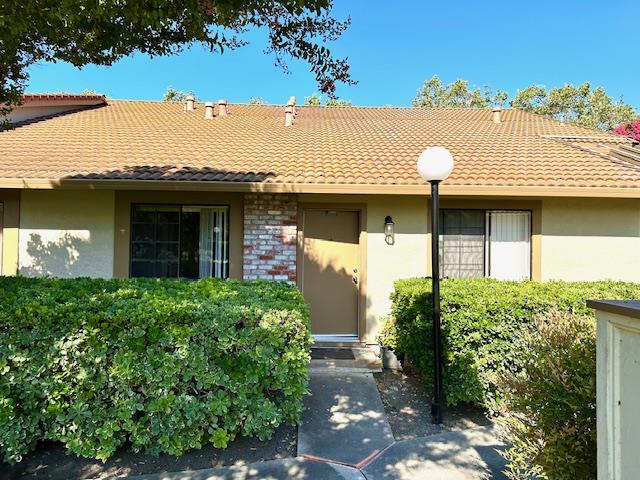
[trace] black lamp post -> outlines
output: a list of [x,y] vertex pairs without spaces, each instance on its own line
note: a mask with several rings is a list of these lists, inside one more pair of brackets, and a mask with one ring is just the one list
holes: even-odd
[[444,406],[444,399],[442,381],[443,362],[442,355],[441,323],[440,306],[440,273],[439,250],[439,184],[451,174],[454,164],[453,158],[449,151],[443,147],[431,147],[422,152],[418,160],[417,167],[419,173],[423,179],[431,184],[431,227],[432,281],[433,313],[433,344],[434,366],[434,398],[432,404],[432,415],[434,423],[441,424]]

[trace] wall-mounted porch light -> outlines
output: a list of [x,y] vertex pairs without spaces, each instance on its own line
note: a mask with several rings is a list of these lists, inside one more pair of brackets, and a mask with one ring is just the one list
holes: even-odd
[[394,245],[394,224],[393,220],[391,216],[386,216],[384,222],[384,226],[385,242],[390,245]]

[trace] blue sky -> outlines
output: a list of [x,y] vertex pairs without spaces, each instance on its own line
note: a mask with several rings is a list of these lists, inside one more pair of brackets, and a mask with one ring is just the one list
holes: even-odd
[[[338,17],[351,16],[351,28],[331,47],[338,56],[349,56],[353,76],[360,82],[354,86],[339,86],[338,95],[359,105],[409,105],[421,83],[435,74],[446,82],[464,77],[474,86],[486,85],[512,93],[528,84],[537,83],[550,87],[587,81],[604,86],[610,96],[620,96],[640,110],[640,65],[637,61],[638,23],[640,4],[637,0],[600,1],[590,0],[538,0],[531,2],[497,1],[352,0],[336,0],[335,13]],[[303,62],[290,62],[291,74],[287,75],[274,66],[272,57],[264,54],[264,34],[253,31],[248,37],[252,45],[220,56],[212,54],[197,46],[177,56],[151,59],[142,55],[133,55],[110,67],[86,67],[82,71],[62,63],[37,65],[31,69],[30,92],[80,91],[90,88],[114,98],[160,99],[167,86],[194,91],[202,101],[226,98],[232,102],[241,102],[255,96],[272,103],[284,103],[292,94],[301,99],[317,90],[313,77]]]

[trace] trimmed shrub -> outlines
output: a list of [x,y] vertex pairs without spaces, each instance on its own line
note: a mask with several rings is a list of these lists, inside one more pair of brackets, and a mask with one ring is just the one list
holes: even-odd
[[[484,278],[480,279],[444,279],[441,283],[441,305],[445,363],[444,372],[444,387],[447,404],[452,405],[462,402],[469,402],[491,409],[499,409],[505,397],[499,383],[500,377],[516,369],[523,353],[514,345],[524,325],[531,325],[535,316],[554,310],[582,315],[593,316],[593,312],[585,306],[588,298],[628,299],[640,297],[640,284],[620,282],[510,282]],[[431,385],[433,368],[432,355],[432,308],[431,281],[428,277],[396,281],[393,297],[392,320],[383,332],[383,341],[406,357],[422,374],[427,385]]]
[[178,455],[209,442],[222,449],[239,434],[266,439],[281,422],[297,422],[302,408],[302,397],[307,392],[310,337],[308,308],[297,288],[282,283],[223,281],[212,279],[198,281],[129,279],[121,280],[0,278],[0,447],[6,461],[17,462],[41,440],[60,441],[76,455],[105,459],[127,442],[133,450]]
[[596,342],[595,321],[591,318],[556,312],[536,318],[533,327],[524,328],[515,345],[521,356],[521,367],[518,372],[505,376],[502,387],[507,391],[506,400],[507,413],[500,420],[505,432],[509,448],[503,453],[509,463],[507,472],[512,479],[538,478],[559,480],[584,479],[595,479],[597,474],[596,461],[597,456],[596,415]]

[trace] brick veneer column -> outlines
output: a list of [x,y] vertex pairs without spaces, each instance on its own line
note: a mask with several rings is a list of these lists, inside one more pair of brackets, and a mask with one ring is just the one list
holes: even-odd
[[287,281],[295,284],[296,277],[297,198],[293,195],[281,194],[246,194],[244,198],[244,255],[243,276],[245,280],[261,279]]

